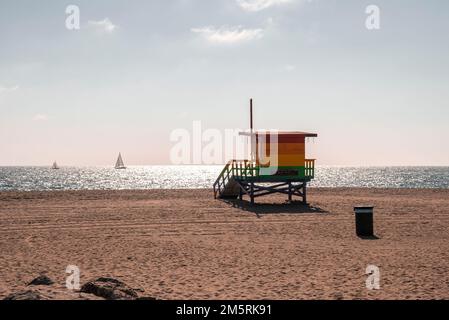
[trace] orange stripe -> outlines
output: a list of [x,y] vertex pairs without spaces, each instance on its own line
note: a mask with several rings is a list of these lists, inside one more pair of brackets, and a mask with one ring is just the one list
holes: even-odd
[[[305,144],[303,143],[281,143],[277,144],[265,144],[265,152],[269,154],[271,150],[280,154],[304,154],[305,152]],[[263,148],[262,146],[261,144],[261,148]]]
[[[276,165],[276,159],[277,161],[277,165],[280,166],[304,166],[305,162],[305,158],[304,155],[300,155],[280,154],[282,155],[278,155],[277,159],[274,157],[267,157],[266,160],[269,161],[270,165]],[[259,159],[258,157],[258,162],[261,162],[265,164],[265,158],[260,157]]]

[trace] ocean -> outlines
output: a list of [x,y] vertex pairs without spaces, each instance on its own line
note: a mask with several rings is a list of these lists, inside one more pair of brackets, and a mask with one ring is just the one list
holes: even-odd
[[[116,170],[111,167],[62,167],[58,171],[45,167],[0,167],[0,191],[34,191],[57,190],[112,190],[135,189],[172,189],[211,188],[215,180],[224,166],[132,166],[124,170]],[[315,173],[315,178],[309,186],[316,187],[362,187],[385,188],[449,188],[449,167],[352,167],[330,166],[317,166]]]

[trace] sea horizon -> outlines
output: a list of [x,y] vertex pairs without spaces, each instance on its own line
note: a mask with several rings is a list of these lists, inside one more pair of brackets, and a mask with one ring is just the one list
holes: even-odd
[[[449,168],[449,164],[447,165],[437,165],[439,164],[431,165],[425,165],[421,164],[411,165],[351,165],[340,165],[316,165],[315,168],[324,167],[342,167],[365,168],[381,168],[404,167],[431,167],[438,167]],[[153,167],[157,166],[172,167],[192,167],[215,166],[225,166],[226,162],[222,164],[213,164],[209,165],[201,164],[183,164],[179,165],[171,164],[159,164],[137,165],[126,165],[127,168],[138,167]],[[58,168],[114,168],[114,165],[109,164],[95,165],[73,165],[75,164],[59,165],[58,163]],[[51,168],[51,165],[0,165],[0,168],[10,168],[23,167],[27,168],[31,167],[42,168]]]

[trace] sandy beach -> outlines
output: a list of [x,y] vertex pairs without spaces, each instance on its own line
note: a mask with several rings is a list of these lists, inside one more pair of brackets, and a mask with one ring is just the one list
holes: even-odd
[[[252,207],[245,203],[214,200],[211,190],[94,191],[54,192],[0,192],[0,298],[27,288],[27,283],[43,272],[56,282],[53,286],[34,288],[50,299],[93,299],[65,289],[66,265],[77,265],[81,271],[81,284],[93,279],[106,276],[121,280],[144,295],[161,299],[449,299],[449,190],[365,189],[309,189],[310,208],[285,204],[285,197],[275,196],[257,199],[265,203]],[[355,236],[353,206],[358,204],[371,204],[375,206],[375,232],[378,240],[364,240]],[[379,266],[381,274],[379,290],[367,290],[365,270],[369,264]]]

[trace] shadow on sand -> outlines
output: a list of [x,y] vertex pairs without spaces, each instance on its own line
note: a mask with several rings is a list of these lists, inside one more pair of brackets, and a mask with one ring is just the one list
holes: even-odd
[[308,214],[312,213],[319,214],[325,214],[329,213],[329,212],[318,207],[308,205],[301,202],[281,203],[257,203],[252,205],[249,201],[234,199],[222,199],[222,201],[235,208],[254,213],[259,217],[262,215],[271,214]]
[[381,239],[379,237],[375,235],[371,236],[364,236],[358,235],[359,238],[363,240],[377,240]]

